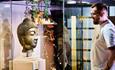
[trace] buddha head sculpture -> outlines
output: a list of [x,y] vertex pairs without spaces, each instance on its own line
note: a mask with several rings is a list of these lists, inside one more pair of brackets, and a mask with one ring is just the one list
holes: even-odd
[[17,31],[17,33],[19,41],[23,48],[22,52],[26,52],[30,50],[32,50],[36,47],[37,43],[38,35],[37,37],[38,33],[38,30],[34,23],[32,22],[33,21],[28,18],[25,18],[22,23],[18,26]]

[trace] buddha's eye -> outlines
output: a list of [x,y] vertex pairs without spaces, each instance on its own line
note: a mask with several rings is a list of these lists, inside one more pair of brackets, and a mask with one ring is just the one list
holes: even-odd
[[31,31],[30,34],[31,35],[35,35],[35,31]]

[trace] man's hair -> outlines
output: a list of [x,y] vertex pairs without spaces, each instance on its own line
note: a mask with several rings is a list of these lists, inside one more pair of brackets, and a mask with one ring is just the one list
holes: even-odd
[[37,26],[35,26],[35,25],[29,18],[25,18],[22,23],[18,26],[17,30],[17,34],[19,41],[23,47],[22,37],[26,36],[27,31],[32,28],[37,28]]
[[91,8],[92,8],[96,7],[98,11],[102,11],[104,8],[104,10],[108,10],[107,5],[103,3],[96,3],[92,5]]

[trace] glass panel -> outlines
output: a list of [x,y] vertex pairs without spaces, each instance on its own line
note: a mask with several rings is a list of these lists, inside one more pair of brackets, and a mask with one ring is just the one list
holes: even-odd
[[78,39],[82,39],[82,29],[78,29],[77,31],[76,29],[76,38]]
[[115,16],[115,6],[110,6],[110,13],[109,11],[110,16]]
[[67,27],[70,28],[71,28],[71,19],[67,19]]
[[92,18],[84,18],[83,21],[83,28],[93,28],[94,25],[93,22]]
[[12,35],[11,26],[11,6],[9,1],[9,3],[7,2],[0,2],[0,70],[8,70],[9,68],[9,60],[13,59],[12,58],[12,49],[11,51],[12,46],[11,42],[12,40],[11,39]]
[[83,7],[83,16],[87,16],[87,17],[91,16],[90,12],[91,8],[89,7]]
[[77,46],[75,47],[78,49],[83,49],[82,41],[83,42],[82,40],[77,40],[76,43]]
[[92,40],[84,40],[83,43],[83,48],[86,49],[91,49],[92,45]]
[[84,66],[83,70],[91,70],[91,67],[89,66],[91,66],[90,62],[84,62]]
[[77,17],[76,22],[76,28],[82,28],[82,22],[79,17],[78,19]]
[[81,16],[81,8],[65,8],[65,15],[68,19],[69,18],[72,16]]
[[68,29],[69,35],[70,40],[71,38],[71,29]]
[[90,51],[83,51],[83,59],[87,61],[88,60],[90,60]]
[[[13,64],[14,63],[18,63],[16,62],[21,60],[22,64],[17,64],[17,66],[19,66],[23,64],[24,63],[26,62],[22,62],[26,60],[27,60],[27,64],[29,61],[30,63],[32,68],[33,64],[35,65],[33,69],[37,69],[38,70],[37,62],[39,61],[40,70],[50,70],[52,68],[58,68],[55,66],[59,66],[60,69],[64,68],[63,67],[63,51],[62,47],[63,43],[62,30],[63,30],[62,25],[64,24],[60,23],[64,19],[60,16],[64,15],[60,13],[60,8],[58,12],[57,7],[56,8],[49,6],[48,7],[52,8],[51,13],[49,13],[49,8],[46,9],[46,3],[40,3],[38,6],[35,2],[35,4],[28,3],[30,4],[27,5],[25,1],[14,1],[16,2],[12,2],[12,31],[14,40],[12,41],[13,43]],[[24,20],[27,16],[25,18],[25,11],[29,12],[30,14],[30,9],[32,10],[31,13],[32,16],[36,16],[37,19],[35,20],[42,20],[43,23],[48,23],[48,24],[40,24],[36,25],[38,33],[37,35],[38,40],[37,40],[33,37],[29,35],[32,35],[36,33],[34,30],[35,29],[29,30],[34,32],[31,33],[33,34],[29,34],[28,32],[29,32],[28,30],[31,29],[31,26],[33,24],[29,25],[25,23],[27,22],[32,22],[29,19],[24,21]],[[23,23],[24,23],[27,25],[22,25],[20,26],[22,30],[18,30],[21,32],[26,32],[28,33],[24,35],[22,42],[19,41],[19,37],[20,39],[21,35],[17,34],[18,29],[17,31],[19,25]],[[32,7],[35,5],[36,7],[40,9],[38,10],[34,10],[34,12]],[[35,44],[34,42],[34,47],[35,47],[33,50],[33,38],[35,43],[36,41],[37,43],[36,47]],[[41,14],[44,14],[38,11],[40,11],[44,12],[44,10],[47,10],[44,15]],[[32,47],[28,49],[25,46],[27,45],[32,46]],[[27,6],[31,8],[28,10],[26,10],[26,8]],[[56,24],[50,24],[49,23],[54,22],[54,19]],[[16,67],[15,64],[11,65],[14,67]],[[57,14],[59,14],[59,18],[57,18]],[[24,53],[23,49],[27,50]],[[29,18],[31,18],[30,15],[29,13]],[[47,16],[49,18],[46,18],[46,14]],[[29,67],[28,64],[25,65]],[[29,43],[28,45],[28,41],[29,39]],[[58,20],[61,19],[63,19],[62,20]],[[38,23],[38,22],[39,21],[35,22]],[[30,42],[31,40],[32,42],[32,43]],[[32,60],[32,61],[29,60],[33,59]],[[14,60],[18,60],[16,61],[14,61]],[[25,37],[28,36],[29,36],[29,37]],[[54,60],[55,57],[55,62]],[[41,0],[43,1],[45,0]],[[34,19],[33,17],[32,19]],[[33,29],[33,25],[32,27]],[[50,46],[50,50],[49,48]],[[33,23],[34,25],[34,22]],[[59,23],[59,26],[58,24]],[[47,67],[44,67],[45,66]]]
[[[20,54],[22,50],[21,43],[20,45],[19,40],[17,36],[17,29],[18,25],[22,23],[23,19],[25,18],[25,14],[24,13],[26,9],[26,7],[25,2],[21,1],[17,2],[18,1],[14,2],[16,4],[12,4],[12,30],[15,43],[14,41],[13,46],[14,44],[13,49],[13,56],[14,58],[20,55]],[[21,5],[20,6],[20,4],[21,4]]]
[[91,29],[84,29],[83,32],[83,39],[91,39],[93,34],[93,30]]
[[82,54],[82,51],[77,51],[76,54],[77,52],[76,56],[76,60],[77,59],[79,63],[80,59],[81,61],[83,56]]

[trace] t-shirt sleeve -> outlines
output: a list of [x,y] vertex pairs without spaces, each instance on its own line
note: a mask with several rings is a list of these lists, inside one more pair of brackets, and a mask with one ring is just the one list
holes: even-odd
[[115,28],[109,27],[111,28],[107,28],[103,30],[103,34],[106,44],[108,48],[111,47],[115,46]]

